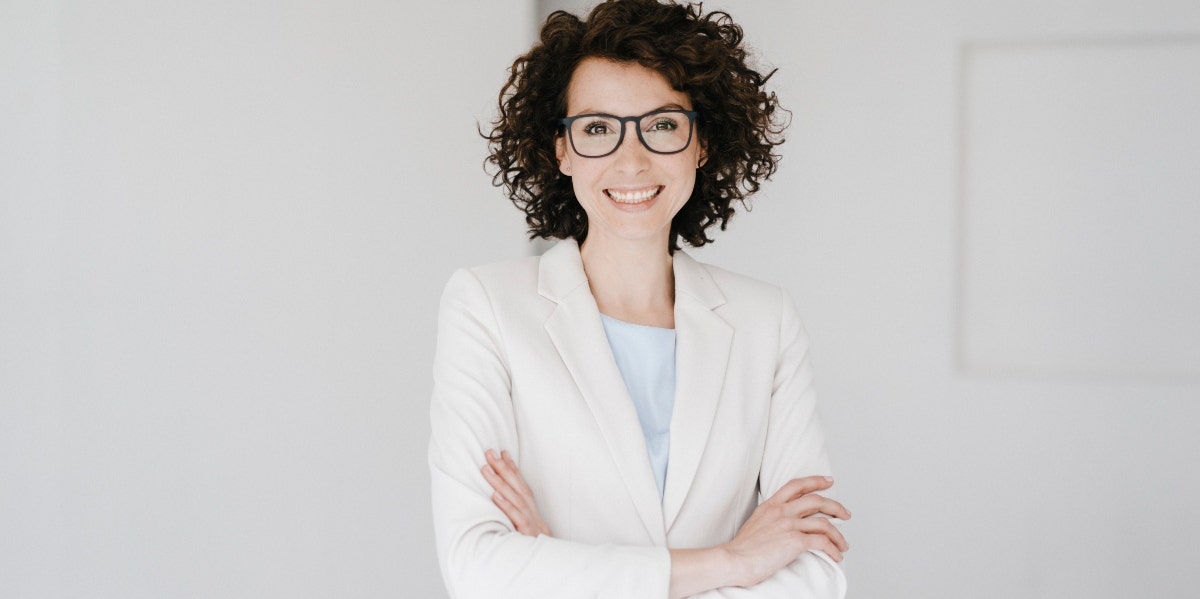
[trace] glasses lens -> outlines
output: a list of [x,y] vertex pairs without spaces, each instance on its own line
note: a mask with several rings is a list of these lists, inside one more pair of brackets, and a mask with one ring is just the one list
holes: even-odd
[[655,152],[670,153],[682,151],[689,144],[691,132],[690,120],[685,112],[668,111],[647,115],[640,120],[639,125],[641,136],[647,146]]
[[580,156],[591,157],[600,156],[610,153],[615,149],[621,136],[621,123],[618,119],[599,116],[589,116],[574,121],[571,125],[571,140],[576,151]]

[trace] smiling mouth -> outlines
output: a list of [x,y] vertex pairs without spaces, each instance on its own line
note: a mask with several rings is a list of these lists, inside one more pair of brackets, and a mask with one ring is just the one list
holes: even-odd
[[657,196],[663,188],[663,186],[652,187],[634,190],[625,190],[605,189],[604,192],[609,198],[619,203],[626,204],[636,204],[648,201]]

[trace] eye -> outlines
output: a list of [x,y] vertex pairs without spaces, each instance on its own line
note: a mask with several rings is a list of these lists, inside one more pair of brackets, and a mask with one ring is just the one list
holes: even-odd
[[646,130],[647,132],[662,131],[676,131],[679,127],[679,123],[673,118],[664,116],[660,116],[654,120]]
[[610,133],[610,129],[608,124],[602,121],[594,121],[587,124],[581,130],[588,135],[604,135]]

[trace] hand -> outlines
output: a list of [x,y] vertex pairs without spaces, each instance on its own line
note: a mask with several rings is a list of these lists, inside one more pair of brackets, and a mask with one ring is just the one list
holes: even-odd
[[488,464],[481,469],[485,478],[494,490],[492,500],[511,521],[517,532],[529,536],[550,535],[549,529],[538,512],[532,492],[521,476],[515,464],[505,450],[499,454],[490,449],[484,454]]
[[839,503],[815,493],[832,486],[832,479],[820,476],[811,476],[791,480],[772,496],[758,506],[733,539],[721,546],[731,555],[740,579],[739,586],[750,586],[762,581],[790,563],[807,550],[821,550],[836,561],[843,561],[842,553],[850,548],[844,537],[826,516],[849,520],[851,514]]

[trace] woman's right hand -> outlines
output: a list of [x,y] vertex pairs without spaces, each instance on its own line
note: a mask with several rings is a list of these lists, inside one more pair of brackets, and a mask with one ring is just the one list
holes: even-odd
[[498,453],[491,449],[484,453],[487,464],[481,468],[486,481],[495,489],[491,499],[510,520],[516,532],[527,536],[550,535],[550,531],[541,516],[531,489],[521,475],[515,463],[506,451]]
[[851,516],[848,510],[838,502],[815,493],[829,488],[833,482],[831,478],[820,476],[792,479],[768,499],[758,506],[733,539],[721,546],[729,553],[739,577],[738,586],[750,586],[766,579],[808,550],[821,550],[839,563],[843,558],[842,553],[850,547],[842,534],[832,523],[829,517],[848,520]]

